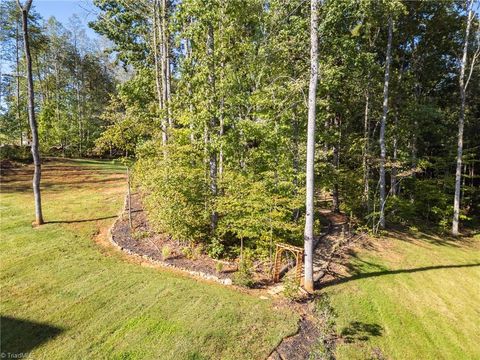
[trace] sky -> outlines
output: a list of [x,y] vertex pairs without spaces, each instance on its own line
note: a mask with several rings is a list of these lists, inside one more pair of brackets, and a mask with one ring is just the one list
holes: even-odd
[[85,26],[88,37],[93,39],[99,37],[92,29],[88,28],[88,22],[95,19],[95,8],[93,5],[92,0],[33,0],[33,5],[36,11],[46,20],[50,17],[53,16],[64,25],[67,25],[70,17],[75,13],[78,15]]

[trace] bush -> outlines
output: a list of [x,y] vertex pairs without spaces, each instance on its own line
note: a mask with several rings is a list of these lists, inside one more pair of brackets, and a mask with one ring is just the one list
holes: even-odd
[[171,251],[170,247],[166,246],[162,247],[162,256],[163,260],[167,260],[170,256],[171,255]]
[[208,246],[207,249],[207,254],[212,258],[217,259],[221,258],[224,254],[225,250],[225,247],[218,238],[214,238]]
[[197,154],[190,145],[175,145],[169,146],[164,150],[168,152],[169,157],[163,157],[162,146],[152,141],[143,146],[138,153],[139,159],[134,167],[134,182],[144,194],[144,204],[149,214],[149,220],[154,228],[159,232],[170,235],[174,240],[200,243],[206,238],[209,232],[209,223],[210,209],[206,208],[205,202],[209,195],[208,189],[205,185],[204,180],[205,173],[201,154]]
[[22,162],[32,162],[33,158],[31,153],[30,146],[22,145],[23,146],[13,145],[0,145],[0,160],[10,160]]
[[219,262],[217,262],[215,268],[216,268],[216,272],[219,273],[221,273],[223,269],[223,263]]
[[303,298],[302,294],[300,290],[301,287],[298,280],[293,276],[290,273],[283,282],[284,287],[283,294],[286,298],[293,301],[297,301]]
[[233,279],[233,283],[236,285],[252,288],[254,284],[253,275],[253,267],[252,254],[249,250],[245,250],[241,260],[239,264],[238,271],[234,274]]

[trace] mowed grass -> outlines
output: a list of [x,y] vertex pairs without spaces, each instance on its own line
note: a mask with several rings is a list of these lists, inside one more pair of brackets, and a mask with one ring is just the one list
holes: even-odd
[[382,358],[408,360],[448,359],[455,360],[466,359],[471,360],[480,358],[480,237],[459,240],[445,239],[420,233],[408,236],[400,233],[389,237],[374,240],[377,245],[373,249],[357,251],[353,259],[350,271],[344,282],[325,289],[330,295],[333,306],[338,314],[337,329],[344,339],[337,346],[337,359],[378,359]]
[[285,309],[275,309],[271,302],[220,285],[198,281],[184,276],[131,262],[117,250],[99,243],[121,208],[125,189],[125,177],[120,166],[103,161],[48,161],[43,169],[43,202],[45,221],[50,222],[34,230],[31,225],[34,213],[31,189],[31,173],[24,168],[10,172],[2,177],[1,210],[0,273],[1,278],[2,352],[28,353],[36,359],[264,359],[282,338],[296,332],[298,316]]

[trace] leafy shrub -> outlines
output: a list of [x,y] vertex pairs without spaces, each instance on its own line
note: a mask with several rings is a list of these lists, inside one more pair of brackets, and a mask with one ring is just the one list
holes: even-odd
[[204,182],[205,172],[201,154],[197,153],[190,145],[175,145],[169,146],[164,150],[169,153],[168,157],[163,156],[162,146],[152,141],[144,145],[138,152],[139,159],[134,168],[134,180],[144,195],[144,204],[148,211],[150,222],[158,232],[169,234],[174,240],[195,242],[199,243],[207,237],[209,230],[209,223],[210,209],[206,208],[205,202],[209,194]]
[[253,287],[254,283],[253,276],[253,267],[252,252],[246,250],[243,255],[239,264],[238,271],[234,274],[233,279],[234,284],[241,286],[248,287]]
[[288,299],[293,301],[297,301],[301,299],[303,297],[301,292],[300,291],[301,286],[300,286],[299,282],[295,277],[290,274],[288,274],[283,282],[284,289],[283,291],[283,295]]
[[225,251],[225,247],[218,238],[214,238],[210,243],[207,248],[207,254],[212,258],[217,259],[221,258]]
[[13,145],[0,145],[0,160],[11,160],[23,162],[32,162],[33,160],[31,152],[29,146],[21,145],[23,146]]
[[296,209],[300,208],[302,203],[300,196],[294,196],[291,183],[282,182],[274,183],[274,174],[265,172],[258,175],[251,175],[229,172],[227,171],[224,175],[222,186],[224,194],[216,200],[216,205],[220,218],[218,225],[218,235],[227,243],[232,243],[238,246],[242,238],[246,247],[252,249],[256,249],[258,254],[264,256],[268,255],[272,240],[285,241],[289,239],[302,239],[303,221],[295,221],[293,214]]
[[137,241],[138,241],[145,238],[149,236],[149,232],[147,231],[134,231],[132,234],[132,238]]
[[162,249],[162,256],[163,260],[165,260],[169,258],[171,254],[171,250],[170,247],[166,246],[163,246]]
[[317,318],[317,326],[319,330],[319,337],[310,355],[310,359],[335,360],[335,333],[336,319],[337,315],[331,304],[328,294],[323,294],[315,300],[315,314]]
[[216,270],[217,273],[221,273],[223,269],[224,266],[222,262],[217,262],[215,266]]
[[181,249],[181,251],[184,257],[188,259],[192,259],[194,258],[194,254],[192,248],[190,246],[186,246]]

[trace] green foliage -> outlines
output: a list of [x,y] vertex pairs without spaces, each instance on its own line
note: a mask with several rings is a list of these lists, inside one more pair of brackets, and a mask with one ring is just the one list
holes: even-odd
[[224,255],[225,251],[225,247],[223,243],[217,238],[213,238],[207,247],[207,254],[211,257],[215,259],[219,259],[220,258]]
[[253,270],[253,252],[246,250],[244,250],[241,256],[240,261],[238,267],[238,271],[234,273],[233,279],[233,283],[240,286],[247,287],[254,287]]
[[[162,150],[155,141],[145,142],[139,151],[139,158],[134,167],[135,173],[134,180],[144,194],[144,202],[149,214],[152,223],[158,231],[169,234],[176,240],[196,242],[200,242],[204,240],[208,232],[209,217],[205,209],[205,200],[207,196],[207,190],[203,181],[205,174],[203,169],[200,155],[188,145],[173,145],[166,149]],[[167,152],[169,156],[164,156],[163,151]]]
[[170,247],[168,246],[163,246],[162,249],[162,258],[163,260],[167,260],[170,256],[172,252]]
[[[191,1],[169,2],[165,17],[159,13],[155,19],[152,2],[141,2],[135,10],[124,1],[96,0],[100,15],[91,25],[113,42],[114,53],[131,71],[131,77],[117,88],[100,119],[105,132],[96,143],[99,154],[118,151],[137,159],[133,172],[136,184],[143,195],[150,222],[156,229],[178,240],[202,245],[209,256],[216,258],[239,255],[241,244],[261,259],[270,256],[276,241],[301,245],[304,212],[305,162],[309,44],[308,38],[310,9],[308,2],[302,0],[265,2],[260,0],[234,1]],[[455,2],[380,2],[324,1],[320,7],[319,46],[319,81],[317,94],[316,177],[317,200],[332,196],[339,204],[339,210],[353,217],[355,222],[369,229],[377,229],[379,205],[379,133],[378,120],[381,116],[388,23],[390,18],[394,23],[387,126],[386,193],[395,185],[398,191],[388,196],[386,206],[387,222],[409,225],[422,221],[445,229],[450,222],[453,193],[452,173],[458,116],[458,55],[462,48],[464,29],[464,9]],[[465,127],[465,172],[475,170],[479,140],[471,134],[478,133],[478,88],[469,87]],[[462,217],[473,219],[478,210],[479,187],[475,174],[464,188]],[[160,20],[166,27],[167,38],[156,37]],[[169,48],[168,66],[163,62],[164,44]],[[479,39],[472,37],[470,46],[475,47]],[[472,83],[479,77],[473,68]],[[317,218],[315,231],[322,229]],[[329,206],[328,200],[316,207]]]
[[[2,322],[2,351],[9,349],[29,349],[29,357],[44,359],[92,358],[107,359],[122,358],[176,360],[192,357],[209,359],[213,357],[225,359],[264,359],[282,339],[295,331],[299,316],[288,309],[276,310],[271,302],[221,286],[216,286],[172,272],[128,263],[113,248],[95,246],[92,236],[113,223],[111,216],[121,210],[125,183],[122,168],[105,161],[53,161],[46,163],[42,170],[47,186],[42,190],[46,199],[56,199],[49,204],[48,218],[52,223],[34,230],[31,226],[31,213],[24,208],[33,208],[34,200],[30,189],[31,179],[16,172],[2,173],[2,185],[0,215],[0,271],[2,275],[2,287],[23,290],[16,292],[6,291],[1,294]],[[47,331],[31,334],[37,339],[45,339],[48,335],[57,334],[31,348],[32,337],[25,336],[26,328]],[[104,220],[70,223],[53,223],[58,219],[97,219]],[[3,331],[7,324],[4,317],[14,320],[8,331]],[[92,182],[92,177],[108,181]],[[79,294],[86,300],[78,304]],[[5,174],[11,182],[3,182]],[[80,171],[69,171],[73,166]],[[255,328],[255,337],[249,330]],[[27,308],[24,304],[37,304]]]
[[294,197],[292,193],[291,184],[281,183],[275,189],[273,174],[265,173],[257,178],[240,173],[233,173],[227,172],[223,178],[224,190],[223,196],[217,200],[216,207],[220,215],[220,220],[218,226],[218,234],[228,243],[237,242],[239,245],[242,238],[249,248],[257,248],[259,255],[268,253],[271,242],[280,240],[285,241],[300,239],[302,226],[301,222],[293,219],[294,210],[300,206],[299,198]]
[[224,266],[222,262],[216,262],[215,268],[217,273],[221,273],[223,270]]
[[316,320],[316,325],[319,332],[319,337],[316,342],[308,359],[315,360],[332,360],[336,359],[335,354],[336,323],[337,314],[331,303],[330,297],[327,293],[319,294],[319,297],[314,300]]
[[29,162],[33,161],[32,158],[31,150],[29,146],[6,145],[0,145],[0,160],[11,160],[23,162]]
[[287,275],[283,282],[284,289],[282,293],[286,298],[292,301],[297,301],[303,298],[303,294],[299,291],[301,291],[301,287],[299,281],[294,275],[288,274]]

